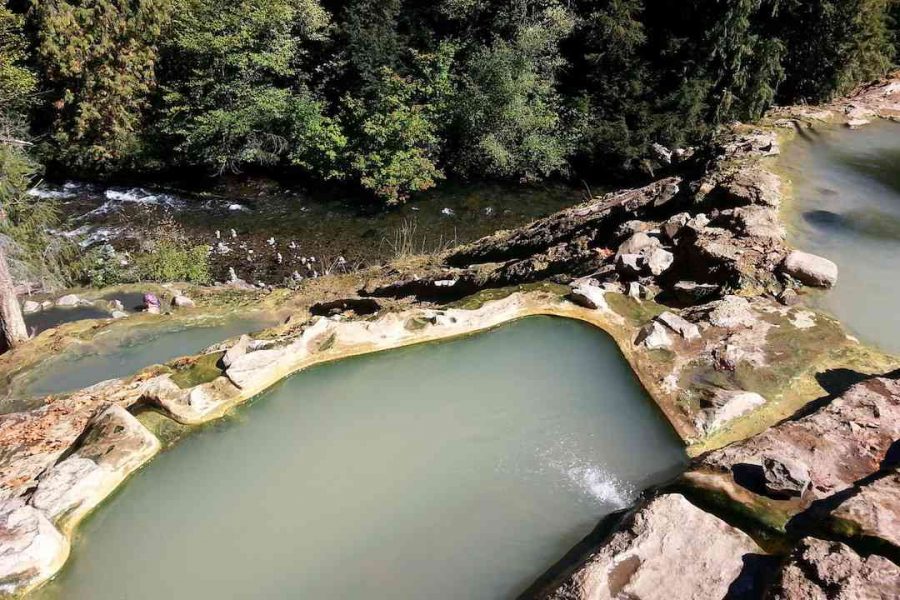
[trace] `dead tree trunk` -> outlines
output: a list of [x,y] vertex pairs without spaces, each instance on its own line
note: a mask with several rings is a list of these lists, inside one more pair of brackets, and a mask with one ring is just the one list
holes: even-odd
[[5,352],[25,342],[28,338],[27,330],[9,270],[5,250],[0,246],[0,353]]

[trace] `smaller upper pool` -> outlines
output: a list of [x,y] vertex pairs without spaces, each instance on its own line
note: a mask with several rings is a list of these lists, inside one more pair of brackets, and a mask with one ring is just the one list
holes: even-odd
[[17,387],[16,400],[8,402],[0,412],[11,412],[28,408],[31,400],[49,395],[81,389],[105,380],[131,375],[150,365],[165,363],[175,358],[192,355],[215,343],[243,334],[261,330],[276,324],[276,317],[271,314],[224,317],[202,325],[179,322],[164,322],[123,329],[101,335],[90,343],[69,348],[59,356],[47,360],[28,373],[25,380]]
[[839,318],[859,337],[890,352],[900,352],[900,313],[897,309],[897,300],[900,296],[900,160],[900,124],[882,120],[859,130],[831,127],[801,131],[797,140],[788,145],[780,161],[780,166],[793,182],[793,198],[788,208],[792,245],[826,257],[837,263],[840,269],[839,283],[834,290],[815,299],[819,305]]

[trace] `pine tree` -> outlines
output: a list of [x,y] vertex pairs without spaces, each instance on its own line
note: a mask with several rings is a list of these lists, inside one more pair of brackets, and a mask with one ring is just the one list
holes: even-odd
[[119,167],[137,151],[149,94],[154,88],[157,44],[170,15],[171,1],[166,0],[32,0],[31,17],[36,38],[36,50],[41,79],[47,95],[47,117],[57,159],[69,166],[88,171],[102,171]]

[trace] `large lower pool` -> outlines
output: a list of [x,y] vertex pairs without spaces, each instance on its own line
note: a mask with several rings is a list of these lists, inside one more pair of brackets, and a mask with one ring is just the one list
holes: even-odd
[[892,352],[900,352],[900,313],[897,309],[897,300],[900,296],[900,162],[900,124],[883,121],[855,131],[846,128],[828,127],[802,131],[799,139],[788,146],[781,160],[781,165],[793,182],[794,197],[789,210],[794,245],[836,261],[840,268],[840,277],[837,287],[817,300],[823,308],[833,313],[863,339]]
[[488,599],[513,598],[595,527],[601,517],[632,502],[639,490],[677,475],[687,461],[679,439],[638,384],[613,342],[604,334],[584,324],[553,318],[530,318],[485,335],[353,359],[315,368],[289,379],[228,419],[195,433],[151,463],[85,523],[74,546],[72,560],[57,580],[36,594],[38,598],[75,600],[208,599]]

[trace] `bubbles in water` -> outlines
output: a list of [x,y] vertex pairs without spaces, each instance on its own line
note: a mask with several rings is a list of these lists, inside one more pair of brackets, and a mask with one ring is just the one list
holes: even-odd
[[565,435],[561,435],[551,446],[539,450],[539,463],[545,468],[551,469],[563,475],[565,479],[565,484],[584,495],[589,502],[602,505],[617,510],[631,505],[637,497],[638,492],[631,483],[620,478],[606,465],[589,457],[596,456],[598,449],[591,443],[584,447],[584,442],[575,442]]
[[612,506],[617,509],[625,508],[633,502],[636,496],[636,492],[630,484],[624,482],[601,466],[588,464],[573,465],[565,471],[570,481],[600,503]]

